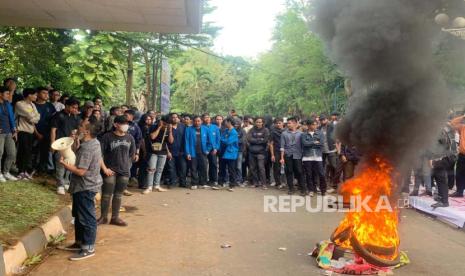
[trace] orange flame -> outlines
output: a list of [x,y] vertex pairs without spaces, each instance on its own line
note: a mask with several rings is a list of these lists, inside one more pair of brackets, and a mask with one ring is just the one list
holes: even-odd
[[[378,157],[373,165],[364,167],[358,176],[345,182],[341,188],[340,192],[344,199],[344,202],[349,202],[351,196],[356,196],[362,200],[367,197],[371,197],[367,204],[373,211],[371,212],[363,208],[357,209],[352,209],[348,212],[335,231],[336,235],[351,226],[354,233],[359,241],[362,245],[373,245],[383,247],[393,247],[397,250],[400,242],[398,232],[398,216],[396,206],[392,195],[394,187],[393,186],[392,175],[393,169],[390,164]],[[380,201],[381,196],[386,196],[389,200],[392,210],[383,209],[375,211]],[[346,248],[351,248],[350,240],[347,240],[337,245]],[[397,255],[389,257],[394,259]]]

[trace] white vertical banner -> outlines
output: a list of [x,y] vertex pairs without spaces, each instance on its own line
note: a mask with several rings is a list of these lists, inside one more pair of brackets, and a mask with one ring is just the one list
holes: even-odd
[[160,109],[162,114],[168,114],[170,111],[170,91],[171,75],[171,71],[169,63],[167,58],[163,57],[162,61],[161,70],[161,105]]

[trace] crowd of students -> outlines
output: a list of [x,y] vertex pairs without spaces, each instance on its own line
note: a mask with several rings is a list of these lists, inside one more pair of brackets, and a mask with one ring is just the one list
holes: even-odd
[[[63,195],[68,191],[73,196],[73,214],[76,219],[76,243],[66,249],[80,251],[70,259],[78,260],[93,256],[97,224],[128,225],[120,216],[123,195],[133,195],[126,188],[135,184],[145,196],[153,191],[164,192],[176,187],[195,189],[227,190],[233,192],[236,187],[248,187],[266,189],[273,187],[294,194],[297,190],[302,197],[336,192],[340,183],[352,177],[361,156],[355,147],[339,143],[335,138],[335,129],[339,120],[339,114],[313,116],[303,119],[295,117],[283,118],[240,116],[233,110],[226,116],[218,115],[212,117],[207,113],[196,115],[172,113],[164,115],[151,111],[144,113],[125,105],[110,108],[108,114],[104,108],[102,99],[98,97],[81,105],[78,99],[64,95],[59,91],[45,87],[27,88],[18,94],[14,79],[6,79],[0,89],[0,150],[1,166],[0,182],[23,180],[32,180],[36,174],[53,174],[56,180],[57,194]],[[457,191],[450,196],[461,197],[465,186],[465,140],[456,138],[465,135],[465,126],[462,122],[465,116],[452,119],[442,133],[435,149],[424,154],[418,166],[414,168],[415,184],[411,195],[418,195],[419,185],[424,183],[427,194],[432,195],[432,187],[436,182],[437,190],[435,207],[447,207],[448,191],[457,181]],[[51,144],[62,137],[72,137],[77,157],[75,165],[66,163],[60,153],[51,149]],[[101,217],[97,220],[95,216],[94,196],[101,193]]]

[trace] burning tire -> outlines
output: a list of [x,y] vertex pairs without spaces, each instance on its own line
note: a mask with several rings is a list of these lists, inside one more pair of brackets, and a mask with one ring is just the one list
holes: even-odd
[[[367,262],[373,265],[380,267],[392,267],[398,265],[400,262],[400,257],[398,253],[394,260],[389,260],[381,258],[375,255],[374,256],[375,252],[371,252],[360,243],[354,233],[353,230],[350,236],[350,241],[355,253],[356,253],[361,257]],[[388,252],[393,251],[389,248],[386,248],[375,246],[376,250]],[[396,254],[398,250],[394,250],[394,254]],[[384,256],[392,256],[393,254],[389,255]],[[379,255],[384,255],[383,253]]]
[[364,247],[365,248],[370,252],[377,255],[391,256],[395,254],[396,252],[396,248],[394,247],[382,247],[374,245],[369,244],[365,244]]
[[331,241],[335,243],[336,243],[337,240],[340,243],[342,243],[349,239],[352,231],[352,228],[349,226],[342,231],[336,234],[337,230],[337,229],[333,232],[330,238]]

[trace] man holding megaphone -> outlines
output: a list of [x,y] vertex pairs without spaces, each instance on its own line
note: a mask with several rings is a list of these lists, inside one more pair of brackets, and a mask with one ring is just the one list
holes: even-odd
[[102,158],[100,142],[95,137],[100,133],[102,126],[98,124],[91,124],[87,120],[81,122],[78,130],[78,134],[81,139],[80,145],[76,152],[76,159],[75,164],[68,163],[62,155],[59,161],[60,165],[71,173],[69,192],[72,196],[72,212],[75,219],[74,225],[75,227],[75,243],[63,249],[70,251],[77,251],[77,254],[70,257],[69,260],[76,261],[91,257],[95,255],[95,244],[97,228],[97,223],[94,199],[96,194],[100,191],[100,187],[102,184],[102,178],[100,172],[100,167]]

